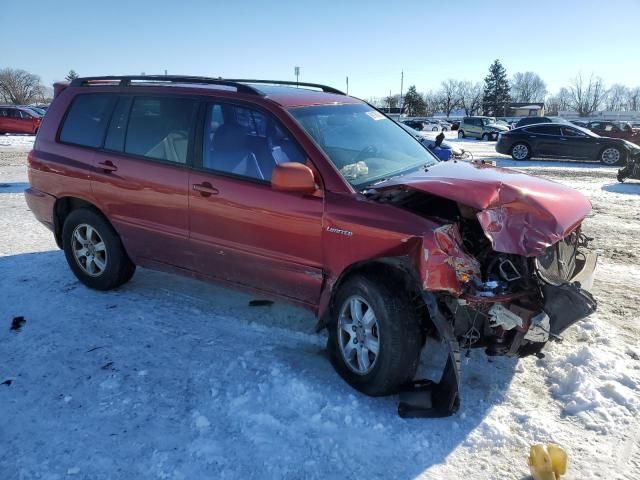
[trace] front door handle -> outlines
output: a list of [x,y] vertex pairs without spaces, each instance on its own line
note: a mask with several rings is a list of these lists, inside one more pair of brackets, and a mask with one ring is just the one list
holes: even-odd
[[217,195],[219,192],[219,190],[215,188],[208,182],[204,182],[200,184],[193,184],[192,187],[194,191],[198,191],[204,197],[208,197],[212,195]]
[[107,161],[103,162],[99,162],[98,165],[105,173],[109,173],[117,171],[119,169],[110,161]]

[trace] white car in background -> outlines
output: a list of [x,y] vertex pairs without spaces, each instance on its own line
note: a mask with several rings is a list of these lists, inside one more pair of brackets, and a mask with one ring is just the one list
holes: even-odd
[[432,120],[420,118],[410,118],[401,120],[401,124],[402,123],[418,131],[427,131],[438,132],[442,130],[440,123]]

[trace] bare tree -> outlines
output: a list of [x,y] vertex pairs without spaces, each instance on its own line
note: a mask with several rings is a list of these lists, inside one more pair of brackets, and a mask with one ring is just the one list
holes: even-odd
[[517,102],[543,102],[547,93],[546,84],[539,75],[533,72],[528,71],[523,73],[521,72],[515,73],[511,81],[511,95],[513,100]]
[[606,94],[605,88],[602,80],[592,74],[586,82],[580,73],[573,81],[569,88],[570,98],[570,106],[581,116],[587,116],[598,110],[604,99]]
[[626,86],[619,84],[614,84],[607,92],[606,102],[605,109],[611,111],[623,111],[627,110],[628,106],[629,96],[629,90]]
[[474,115],[479,112],[482,106],[483,92],[483,85],[480,83],[473,83],[469,81],[460,81],[457,86],[457,97],[459,106],[465,110],[465,114],[468,116]]
[[442,95],[438,92],[429,91],[424,95],[424,99],[426,110],[426,115],[432,115],[440,111],[443,101]]
[[628,106],[630,111],[636,112],[640,111],[640,87],[630,88],[628,94]]
[[447,79],[441,83],[441,88],[439,92],[439,96],[441,101],[441,105],[440,106],[442,110],[448,118],[451,113],[459,104],[459,83],[455,80],[451,79]]
[[4,101],[14,104],[28,104],[42,98],[43,88],[39,76],[32,74],[24,70],[18,69],[5,68],[0,71],[0,95]]
[[549,95],[545,100],[545,110],[548,115],[558,115],[560,112],[569,110],[571,103],[571,95],[568,89],[563,87],[557,94],[553,95]]

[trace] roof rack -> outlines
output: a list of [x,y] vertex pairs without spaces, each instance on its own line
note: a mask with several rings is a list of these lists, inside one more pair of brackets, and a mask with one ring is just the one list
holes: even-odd
[[137,76],[111,76],[85,77],[74,79],[70,85],[75,87],[79,86],[104,85],[116,84],[120,86],[130,86],[132,81],[154,83],[173,83],[206,84],[226,86],[236,88],[237,92],[264,96],[264,93],[248,84],[258,84],[296,86],[317,88],[326,93],[331,93],[341,95],[345,95],[345,93],[339,90],[329,86],[319,84],[302,82],[252,79],[230,79],[190,76],[150,75],[139,75]]
[[345,93],[333,87],[328,86],[320,84],[303,82],[289,81],[271,80],[249,79],[226,79],[230,82],[235,82],[245,84],[259,84],[276,85],[297,86],[317,88],[321,90],[326,93],[331,93],[341,95],[346,95]]
[[226,86],[235,88],[240,93],[246,93],[263,96],[264,94],[255,88],[241,83],[220,78],[215,78],[191,76],[176,76],[154,75],[141,75],[139,76],[116,76],[84,77],[75,79],[71,82],[71,86],[81,86],[102,85],[117,84],[120,86],[129,86],[135,81],[154,83],[208,84]]

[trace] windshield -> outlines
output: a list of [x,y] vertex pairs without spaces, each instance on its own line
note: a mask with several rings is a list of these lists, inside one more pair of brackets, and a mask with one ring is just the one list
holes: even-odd
[[361,188],[372,183],[416,170],[423,166],[429,166],[437,163],[437,159],[417,140],[395,122],[366,104],[351,104],[347,105],[329,105],[291,108],[289,111],[305,130],[316,142],[348,182],[356,188]]
[[483,125],[488,125],[497,123],[497,120],[493,117],[486,117],[482,119]]

